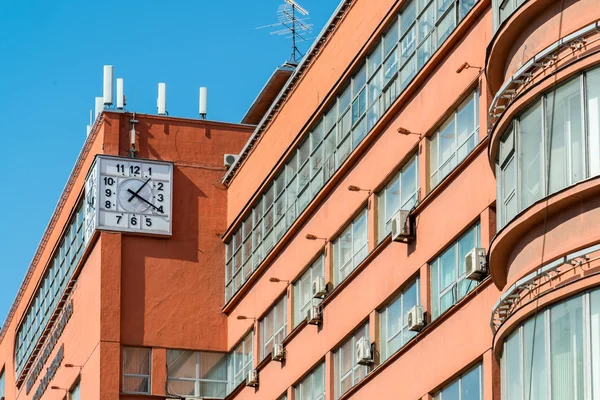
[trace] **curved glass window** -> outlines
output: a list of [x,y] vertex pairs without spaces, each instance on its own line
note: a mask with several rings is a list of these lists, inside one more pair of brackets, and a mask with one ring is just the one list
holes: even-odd
[[497,180],[498,226],[503,227],[520,212],[526,209],[537,201],[592,176],[600,175],[600,67],[582,74],[544,95],[526,110],[514,119],[511,125],[501,138],[496,162]]
[[513,400],[528,399],[532,400],[565,399],[573,400],[580,399],[600,400],[600,288],[554,305],[540,312],[520,326],[505,340],[501,362],[502,386],[502,400]]

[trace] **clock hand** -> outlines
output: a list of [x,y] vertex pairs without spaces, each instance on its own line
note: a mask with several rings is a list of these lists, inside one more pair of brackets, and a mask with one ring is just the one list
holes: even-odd
[[132,194],[132,198],[134,197],[138,197],[139,199],[153,207],[154,209],[158,210],[158,208],[153,204],[135,192],[134,193],[131,189],[127,189],[128,192]]
[[134,192],[129,189],[127,190],[132,193],[132,195],[128,200],[128,202],[131,202],[134,197],[139,194],[139,193],[151,179],[150,177],[136,192]]

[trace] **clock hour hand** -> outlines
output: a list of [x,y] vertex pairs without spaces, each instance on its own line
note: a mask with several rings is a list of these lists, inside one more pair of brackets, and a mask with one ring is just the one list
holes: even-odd
[[139,199],[153,207],[155,210],[159,211],[159,209],[153,204],[135,192],[134,193],[131,189],[127,189],[128,192],[132,194],[132,197],[130,198],[136,197],[140,198]]
[[128,202],[130,202],[134,199],[133,198],[137,196],[140,197],[138,194],[146,185],[151,179],[150,177],[136,192],[131,191],[133,190],[128,189],[129,192],[133,194],[132,195],[128,200]]

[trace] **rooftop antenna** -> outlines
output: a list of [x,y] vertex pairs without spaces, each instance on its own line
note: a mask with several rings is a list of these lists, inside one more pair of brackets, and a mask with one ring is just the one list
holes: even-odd
[[166,83],[158,83],[158,92],[157,105],[158,115],[168,115],[167,111],[166,110]]
[[97,119],[101,113],[102,113],[104,108],[103,97],[95,97],[95,119]]
[[90,110],[89,113],[89,125],[87,125],[87,134],[88,136],[91,132],[93,124],[93,110]]
[[116,107],[121,110],[123,109],[126,103],[124,92],[124,82],[123,78],[117,78],[116,81],[116,94],[117,98],[116,103]]
[[113,103],[113,79],[114,69],[112,65],[104,65],[103,84],[103,102],[104,106],[110,107]]
[[199,94],[199,110],[200,118],[202,119],[206,119],[207,109],[207,88],[205,87],[200,87]]
[[297,48],[297,43],[306,41],[313,38],[306,37],[312,32],[313,24],[305,22],[310,18],[297,17],[297,13],[305,17],[309,15],[309,12],[293,0],[284,0],[284,4],[280,5],[277,12],[278,23],[262,26],[255,29],[272,28],[281,28],[270,32],[275,35],[284,36],[292,39],[292,49],[290,59],[294,64],[298,64],[299,60],[305,55]]

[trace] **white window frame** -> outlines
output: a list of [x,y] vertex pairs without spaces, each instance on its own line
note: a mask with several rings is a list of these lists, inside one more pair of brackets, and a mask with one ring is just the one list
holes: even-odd
[[[483,367],[481,363],[465,372],[459,377],[447,385],[441,390],[437,392],[433,398],[433,400],[445,400],[443,395],[445,390],[454,384],[458,382],[458,388],[459,398],[456,400],[483,400]],[[462,381],[465,376],[477,370],[478,371],[479,379],[479,399],[474,399],[470,398],[466,399],[462,398]]]
[[[358,365],[356,357],[356,344],[360,337],[365,337],[370,343],[369,330],[369,324],[368,322],[353,333],[351,337],[346,340],[334,353],[335,373],[334,379],[335,399],[339,399],[344,393],[341,392],[341,384],[343,380],[350,377],[352,382],[349,390],[365,378],[361,378],[356,375],[361,368],[364,372],[364,376],[366,377],[370,371],[369,366]],[[346,372],[343,375],[341,374],[344,354],[342,354],[343,347],[350,342],[351,363],[352,367]]]
[[[246,378],[249,371],[253,369],[254,336],[254,332],[250,331],[234,348],[231,352],[228,357],[230,365],[228,376],[231,386],[228,392],[230,392],[243,382]],[[242,361],[242,365],[239,370],[236,368],[237,364],[237,357],[240,356],[247,359],[246,363]],[[248,341],[250,344],[250,349],[245,348]]]
[[[432,319],[436,319],[450,309],[454,305],[477,287],[479,283],[475,281],[469,281],[470,287],[462,297],[459,296],[459,285],[466,280],[466,275],[463,273],[459,275],[460,264],[464,264],[464,260],[460,259],[459,243],[466,235],[474,231],[475,241],[475,247],[479,247],[481,243],[480,223],[479,221],[467,229],[455,242],[445,248],[443,252],[430,263],[430,272],[431,270],[430,283],[432,288],[431,292],[432,310]],[[455,251],[455,259],[454,270],[455,276],[451,284],[441,290],[440,286],[442,270],[441,265],[441,260],[445,254],[452,249]],[[450,292],[452,292],[453,303],[447,310],[441,310],[441,299]],[[436,279],[435,284],[431,283],[432,279]],[[437,294],[433,291],[437,288]],[[433,313],[437,310],[437,314]],[[433,271],[435,268],[435,274]]]
[[[420,288],[420,278],[417,277],[404,287],[401,293],[385,306],[380,312],[381,358],[382,356],[382,361],[389,358],[403,347],[409,341],[417,334],[415,333],[408,333],[408,337],[402,338],[401,343],[398,349],[393,350],[389,348],[389,343],[398,336],[403,334],[408,327],[407,315],[410,310],[405,307],[404,303],[404,299],[407,292],[414,287],[416,291],[416,305],[421,305]],[[391,307],[396,306],[399,301],[400,308],[400,315],[402,319],[398,332],[392,333],[392,337],[387,329],[389,325],[388,320]]]
[[[123,393],[134,394],[150,394],[152,387],[152,382],[151,378],[152,374],[152,348],[147,347],[129,346],[124,346],[122,349],[122,389]],[[126,357],[125,354],[128,349],[143,349],[148,351],[148,374],[125,373],[125,361]],[[129,391],[125,390],[125,382],[127,378],[148,379],[148,390],[144,392],[140,391]]]
[[[269,311],[259,322],[260,328],[261,352],[261,360],[264,359],[271,354],[271,351],[267,352],[267,346],[271,345],[271,349],[277,344],[282,344],[276,338],[281,335],[281,341],[286,338],[287,326],[287,295],[283,295]],[[272,318],[273,332],[266,332],[266,324],[265,322],[267,318]],[[277,312],[276,309],[283,309],[283,321],[276,321]]]
[[[417,204],[419,192],[419,169],[418,156],[416,153],[407,161],[401,169],[377,195],[378,207],[377,206],[378,220],[378,242],[381,242],[387,235],[391,233],[391,221],[395,213],[401,210],[411,210]],[[410,179],[407,171],[414,165],[414,174],[413,178],[415,183],[414,188],[415,190],[410,193],[408,199],[404,202],[401,200],[406,197],[402,191],[403,185],[403,179]],[[389,192],[394,185],[397,180],[399,190],[397,207],[394,208],[390,215],[387,214],[387,205],[392,197]]]
[[[334,284],[337,285],[343,281],[368,255],[369,240],[368,223],[368,210],[366,209],[358,214],[354,220],[350,223],[333,243],[334,261]],[[341,238],[348,234],[351,235],[351,255],[344,265],[341,265],[340,256]],[[354,228],[364,217],[364,225],[366,241],[357,249],[355,249],[355,243]],[[365,249],[367,249],[363,258],[361,254]]]
[[[479,124],[478,115],[479,111],[478,98],[478,90],[476,90],[466,97],[452,114],[430,138],[430,177],[430,190],[439,185],[475,148],[479,142]],[[459,128],[458,124],[459,120],[459,113],[468,106],[473,101],[473,109],[474,113],[472,122],[474,128],[462,142],[458,141]],[[443,161],[441,158],[440,145],[440,137],[444,127],[451,123],[454,123],[454,149],[449,157]],[[475,138],[472,148],[467,150],[463,157],[459,159],[459,153],[464,146],[469,146],[474,136]],[[442,176],[442,170],[453,163],[454,164]],[[435,162],[435,166],[431,164]]]
[[[295,399],[300,400],[325,400],[326,393],[325,372],[325,363],[322,362],[311,370],[312,371],[293,387]],[[320,379],[322,383],[322,387],[323,391],[319,393],[315,393],[316,388],[315,383],[316,379]],[[321,374],[321,377],[318,377],[317,374]]]
[[[225,380],[207,379],[201,377],[201,372],[200,368],[202,355],[211,353],[212,352],[201,351],[179,350],[173,350],[175,351],[179,351],[184,353],[193,354],[195,358],[195,378],[191,378],[177,377],[169,375],[169,371],[167,367],[167,388],[169,381],[194,383],[194,397],[198,397],[204,399],[221,399],[227,396],[227,392],[228,382],[227,377]],[[224,384],[225,392],[223,397],[211,397],[202,395],[201,391],[202,383],[209,383]],[[227,353],[219,353],[215,352],[215,353],[223,356],[225,363],[225,369],[227,369]],[[172,351],[170,348],[166,351]]]
[[[307,311],[311,306],[315,305],[316,300],[312,298],[312,284],[318,276],[325,277],[325,255],[321,254],[302,275],[297,281],[293,283],[294,307],[294,311],[293,326],[295,327],[305,320]],[[303,291],[307,291],[308,295],[308,300],[303,304],[301,303],[301,299]]]

